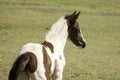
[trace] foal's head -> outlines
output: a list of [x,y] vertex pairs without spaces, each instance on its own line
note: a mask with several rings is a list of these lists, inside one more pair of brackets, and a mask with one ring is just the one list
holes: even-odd
[[83,36],[81,31],[79,27],[79,23],[76,21],[79,16],[80,12],[76,13],[76,10],[74,13],[70,15],[66,15],[65,18],[66,19],[67,19],[68,30],[69,36],[68,37],[75,45],[80,47],[85,48],[86,44]]

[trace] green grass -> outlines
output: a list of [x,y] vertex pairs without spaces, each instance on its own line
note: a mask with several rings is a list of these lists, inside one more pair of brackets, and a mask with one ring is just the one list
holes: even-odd
[[58,19],[62,16],[66,14],[71,13],[76,10],[81,12],[81,14],[78,20],[80,23],[82,31],[86,40],[87,45],[85,49],[80,49],[75,46],[68,40],[68,41],[65,48],[65,55],[67,64],[66,65],[65,70],[64,68],[63,80],[120,80],[120,5],[120,1],[118,0],[71,0],[67,1],[63,0],[31,0],[0,0],[0,80],[7,80],[8,74],[13,62],[16,58],[19,51],[24,44],[29,42],[33,42],[40,43],[44,41],[45,34],[48,32],[52,24]]

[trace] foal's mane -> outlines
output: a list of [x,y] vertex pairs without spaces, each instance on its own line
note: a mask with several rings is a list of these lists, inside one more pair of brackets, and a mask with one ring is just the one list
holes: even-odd
[[50,30],[47,34],[46,36],[46,40],[48,40],[52,39],[57,36],[59,35],[57,34],[60,34],[63,30],[65,28],[69,28],[67,26],[67,22],[65,18],[63,17],[61,17],[57,22],[53,24]]

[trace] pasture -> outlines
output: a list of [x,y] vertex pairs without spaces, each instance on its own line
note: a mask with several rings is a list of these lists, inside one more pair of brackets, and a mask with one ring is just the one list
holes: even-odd
[[75,46],[68,40],[64,51],[65,52],[66,64],[63,75],[63,80],[120,80],[120,5],[120,1],[118,0],[65,0],[18,0],[0,0],[0,80],[7,80],[9,71],[21,48],[25,43],[33,42],[38,43],[42,43],[46,34],[49,30],[52,24],[54,24],[60,17],[73,12],[74,11],[82,11],[78,20],[80,24],[82,31],[86,41],[87,45],[85,49],[80,49]]

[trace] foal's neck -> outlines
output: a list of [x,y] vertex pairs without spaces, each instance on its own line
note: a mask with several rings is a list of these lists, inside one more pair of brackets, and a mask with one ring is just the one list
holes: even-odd
[[51,29],[46,36],[46,39],[45,40],[53,44],[53,45],[56,50],[63,51],[65,46],[68,35],[68,31],[67,33],[68,28],[66,20],[65,21],[64,17],[60,18],[55,24],[54,23]]

